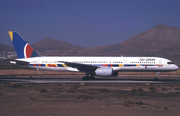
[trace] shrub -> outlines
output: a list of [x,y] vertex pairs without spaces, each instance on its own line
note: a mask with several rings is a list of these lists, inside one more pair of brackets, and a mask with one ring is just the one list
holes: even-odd
[[10,87],[17,88],[22,86],[19,84],[14,84]]
[[138,91],[135,89],[130,90],[133,92],[134,92]]
[[33,100],[37,100],[37,98],[31,97],[28,99]]
[[162,109],[168,110],[168,108],[164,106],[162,106]]
[[43,88],[39,90],[41,91],[39,92],[48,92],[47,89]]
[[77,85],[73,85],[72,87],[75,89],[79,88],[81,86]]
[[76,92],[75,91],[75,89],[73,88],[69,88],[71,89],[67,90],[67,92],[72,93]]
[[138,101],[134,104],[138,105],[142,105],[145,104],[141,101]]
[[89,94],[90,95],[100,95],[102,93],[109,93],[111,92],[107,89],[89,89],[85,90],[80,90],[80,92]]
[[4,93],[0,93],[0,96],[4,95]]
[[133,102],[129,100],[125,101],[122,105],[126,107],[130,107],[132,105],[143,105],[145,104],[141,101],[137,101]]
[[180,90],[179,88],[174,88],[174,90]]
[[55,92],[63,92],[63,89],[61,88],[57,88],[57,89],[53,91]]
[[144,90],[140,88],[139,87],[138,92],[143,92]]
[[162,88],[161,91],[167,91],[167,88]]
[[99,92],[105,93],[109,93],[110,91],[107,89],[99,89]]
[[134,103],[129,100],[128,100],[123,103],[121,104],[126,107],[130,107],[131,106],[129,105]]
[[152,92],[156,92],[156,88],[152,86],[150,88],[149,86],[149,91]]
[[80,100],[89,100],[93,99],[93,97],[86,95],[81,95],[77,96],[77,99]]

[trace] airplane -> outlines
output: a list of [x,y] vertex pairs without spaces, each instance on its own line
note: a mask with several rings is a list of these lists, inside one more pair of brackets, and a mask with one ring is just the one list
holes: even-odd
[[118,76],[118,72],[121,71],[127,71],[148,72],[156,72],[156,77],[153,79],[158,80],[159,75],[158,77],[159,72],[177,71],[180,68],[170,60],[166,59],[167,58],[155,57],[122,57],[124,56],[118,57],[73,57],[75,56],[69,57],[62,56],[60,57],[48,57],[40,56],[23,38],[18,32],[14,31],[9,31],[9,35],[11,40],[13,44],[18,57],[18,59],[12,60],[9,62],[11,63],[19,65],[26,66],[40,70],[62,71],[64,71],[85,72],[87,74],[81,79],[86,80],[93,80],[95,79],[94,75],[97,76],[107,77]]

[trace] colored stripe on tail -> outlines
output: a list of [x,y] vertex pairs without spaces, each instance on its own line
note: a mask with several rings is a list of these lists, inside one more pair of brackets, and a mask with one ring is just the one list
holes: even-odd
[[9,35],[13,44],[18,57],[19,58],[28,58],[35,57],[39,57],[41,56],[37,54],[34,50],[21,36],[18,32],[14,31],[9,31]]

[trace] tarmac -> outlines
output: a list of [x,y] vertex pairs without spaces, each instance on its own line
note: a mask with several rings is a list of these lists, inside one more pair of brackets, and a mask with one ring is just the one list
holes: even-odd
[[103,79],[87,80],[83,80],[80,78],[0,78],[0,84],[12,83],[25,84],[180,84],[180,79],[161,79],[157,80],[151,79]]

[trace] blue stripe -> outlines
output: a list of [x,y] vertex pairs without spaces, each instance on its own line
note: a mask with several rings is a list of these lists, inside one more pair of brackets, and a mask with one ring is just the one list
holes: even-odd
[[38,55],[33,49],[32,55],[31,53],[31,57],[40,57],[40,55]]
[[[124,67],[129,67],[136,66],[136,64],[124,64]],[[108,64],[109,67],[112,65],[112,67],[119,67],[119,64],[112,64]],[[103,64],[94,64],[92,65],[99,66],[103,66]],[[34,65],[39,66],[39,64],[29,64],[29,66],[33,66]],[[61,64],[57,64],[58,67],[65,67]],[[154,65],[143,65],[145,64],[141,65],[142,66],[156,66]],[[40,64],[40,66],[45,66],[43,67],[47,66],[44,64]]]
[[45,64],[39,64],[41,65],[37,64],[29,64],[29,66],[33,66],[33,65],[37,66],[41,66],[45,67]]
[[61,64],[57,64],[58,67],[65,67]]

